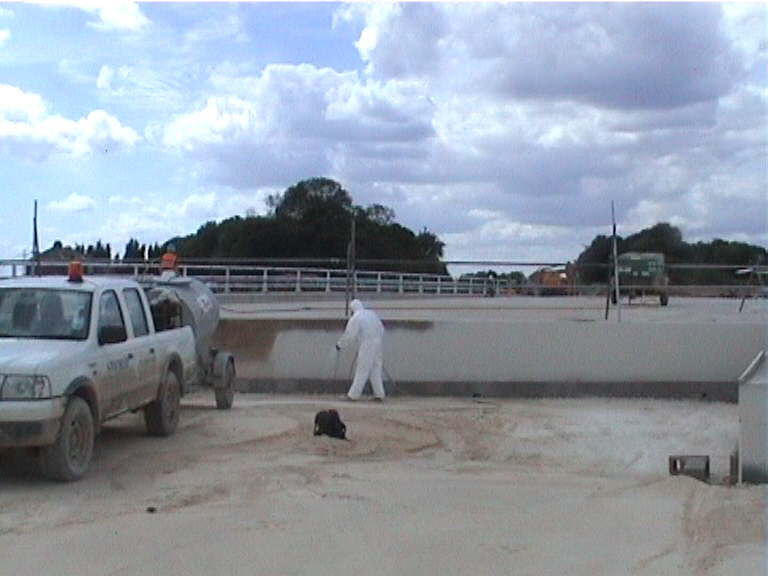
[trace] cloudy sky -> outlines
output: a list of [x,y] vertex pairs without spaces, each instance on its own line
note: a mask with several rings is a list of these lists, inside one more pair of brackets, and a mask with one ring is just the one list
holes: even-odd
[[324,176],[340,181],[358,205],[382,204],[394,208],[397,221],[416,231],[427,228],[446,242],[446,260],[563,261],[575,259],[596,234],[610,234],[612,200],[615,204],[619,235],[628,235],[663,220],[680,227],[687,242],[722,238],[766,245],[766,4],[422,3],[391,4],[281,3],[137,3],[136,2],[0,3],[0,258],[18,258],[31,252],[33,203],[37,199],[40,245],[108,242],[120,254],[131,237],[148,244],[195,232],[204,222],[266,212],[265,197],[309,177]]

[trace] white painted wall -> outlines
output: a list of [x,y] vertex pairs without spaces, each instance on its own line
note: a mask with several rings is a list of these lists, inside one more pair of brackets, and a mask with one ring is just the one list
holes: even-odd
[[[534,322],[492,322],[462,321],[400,322],[389,322],[385,342],[385,368],[394,381],[413,382],[735,382],[761,349],[768,349],[768,331],[764,325],[739,323],[621,323],[578,321]],[[247,379],[333,379],[347,379],[354,359],[354,351],[342,351],[337,365],[334,345],[344,325],[323,320],[292,323],[288,321],[242,320],[226,323],[225,330],[239,332],[235,338],[231,333],[227,341],[231,348],[243,343],[243,350],[234,349],[239,377]],[[268,330],[275,331],[272,343],[255,354],[247,348],[248,332]]]

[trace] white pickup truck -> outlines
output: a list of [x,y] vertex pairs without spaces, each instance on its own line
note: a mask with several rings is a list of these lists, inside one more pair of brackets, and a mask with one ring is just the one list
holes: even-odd
[[195,379],[197,371],[195,343],[192,329],[188,326],[156,332],[145,290],[135,280],[110,277],[83,277],[76,273],[69,277],[25,277],[0,280],[0,449],[30,448],[39,453],[43,473],[50,478],[67,481],[79,479],[87,472],[92,456],[94,442],[103,422],[126,412],[143,409],[147,429],[151,435],[165,436],[174,433],[178,423],[181,397],[187,384]]

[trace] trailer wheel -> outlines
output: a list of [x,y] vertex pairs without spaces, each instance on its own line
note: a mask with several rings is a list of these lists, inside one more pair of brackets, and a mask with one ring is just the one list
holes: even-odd
[[227,362],[222,379],[222,386],[214,389],[216,402],[216,407],[219,409],[230,409],[233,404],[235,388],[235,368],[233,359],[231,357]]
[[180,412],[180,386],[178,378],[172,370],[168,370],[160,389],[158,399],[152,402],[144,408],[144,414],[146,427],[149,433],[154,436],[168,436],[174,433],[178,425]]
[[93,452],[95,433],[93,415],[85,400],[74,395],[69,401],[62,419],[60,429],[54,445],[43,448],[41,452],[41,466],[43,474],[50,479],[62,481],[73,481],[82,478],[88,470]]
[[216,407],[220,410],[230,410],[235,399],[235,361],[231,358],[227,361],[227,365],[224,369],[224,373],[222,376],[221,388],[215,388],[214,393],[216,397]]

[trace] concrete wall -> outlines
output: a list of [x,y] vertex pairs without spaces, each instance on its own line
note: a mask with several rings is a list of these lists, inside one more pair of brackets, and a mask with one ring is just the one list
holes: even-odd
[[[590,321],[493,322],[459,321],[391,321],[386,321],[385,370],[391,392],[418,394],[505,396],[554,396],[599,395],[708,398],[714,400],[737,401],[739,377],[761,349],[767,349],[768,332],[764,325],[740,323],[622,323]],[[330,319],[300,320],[248,319],[223,319],[215,338],[216,347],[234,352],[240,389],[255,391],[345,392],[355,355],[354,351],[342,351],[337,364],[334,346],[344,327],[343,321]]]
[[739,457],[741,473],[741,481],[749,483],[768,483],[768,424],[767,420],[768,400],[768,366],[763,352],[741,376],[739,391],[739,413],[741,425],[739,443]]

